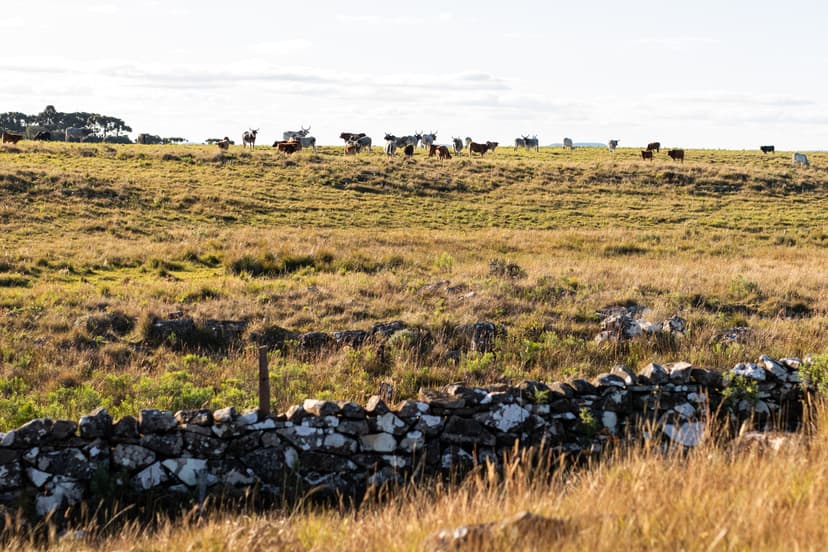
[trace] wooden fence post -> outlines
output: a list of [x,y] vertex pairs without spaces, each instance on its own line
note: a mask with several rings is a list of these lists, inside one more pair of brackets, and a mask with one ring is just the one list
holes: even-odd
[[262,417],[270,415],[270,390],[269,373],[267,353],[267,347],[262,346],[258,348],[259,356],[259,415]]

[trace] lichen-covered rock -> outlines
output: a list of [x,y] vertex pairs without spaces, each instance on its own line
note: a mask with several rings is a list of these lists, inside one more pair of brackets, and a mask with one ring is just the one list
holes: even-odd
[[485,426],[495,429],[501,432],[509,432],[517,430],[522,427],[530,416],[530,413],[522,407],[516,404],[505,404],[487,412],[475,415],[474,418]]
[[737,363],[731,371],[732,374],[736,376],[740,376],[760,382],[766,381],[767,377],[767,372],[764,368],[754,363]]
[[702,441],[704,437],[705,426],[703,422],[686,422],[680,424],[668,423],[663,426],[663,432],[670,440],[686,447],[694,447],[699,445]]
[[142,409],[139,414],[138,423],[139,421],[139,431],[144,434],[161,433],[165,433],[177,427],[178,423],[176,419],[170,411],[162,411],[155,409]]
[[370,429],[374,432],[383,432],[392,434],[398,436],[404,434],[408,429],[408,425],[397,416],[391,412],[388,412],[369,420],[368,424]]
[[446,423],[445,427],[440,437],[441,441],[459,445],[470,445],[495,446],[495,438],[478,420],[464,418],[459,416],[451,416]]
[[636,373],[628,367],[624,365],[615,365],[611,370],[611,374],[618,376],[623,379],[624,383],[628,386],[637,385],[638,380]]
[[678,384],[680,385],[689,383],[691,380],[693,368],[692,364],[685,362],[676,362],[674,363],[670,363],[664,366],[669,375],[669,379],[671,383]]
[[142,436],[139,442],[141,446],[145,447],[157,453],[167,456],[175,457],[180,455],[183,449],[183,438],[181,432],[179,432],[162,435],[156,434],[149,434]]
[[318,428],[303,426],[295,426],[277,430],[276,432],[287,440],[297,448],[304,451],[320,448],[323,444],[325,436],[325,432],[322,428]]
[[119,444],[112,450],[112,462],[118,466],[131,470],[145,467],[155,462],[156,456],[154,452],[144,447],[137,445],[123,444]]
[[135,417],[127,415],[121,418],[112,425],[112,436],[118,440],[134,440],[140,438],[140,435],[138,427],[138,421]]
[[662,365],[654,363],[650,363],[642,369],[639,375],[639,379],[643,382],[654,385],[662,385],[669,382],[669,375]]
[[193,487],[197,485],[200,477],[206,477],[207,461],[203,459],[187,458],[176,458],[162,461],[162,465],[174,475],[180,481],[189,487]]
[[374,433],[360,436],[360,440],[363,450],[370,452],[392,452],[396,449],[398,444],[396,439],[391,433]]
[[74,479],[81,480],[85,480],[90,478],[94,472],[94,468],[80,449],[73,448],[41,453],[37,460],[37,468],[42,471],[53,474],[62,475]]
[[265,482],[278,484],[282,482],[287,465],[285,455],[285,450],[280,447],[271,447],[256,450],[249,453],[241,458],[242,462],[259,478]]
[[174,416],[179,425],[187,425],[208,427],[213,424],[213,414],[210,410],[204,409],[195,410],[177,411]]
[[318,417],[322,417],[339,414],[341,410],[338,404],[333,401],[329,401],[313,399],[305,399],[302,406],[305,411]]
[[132,487],[136,490],[141,491],[146,491],[157,487],[167,482],[169,478],[160,462],[155,462],[141,471],[132,478],[130,482]]
[[13,462],[15,463],[4,464],[0,465],[0,491],[5,491],[14,490],[20,488],[22,484],[22,470],[19,462]]

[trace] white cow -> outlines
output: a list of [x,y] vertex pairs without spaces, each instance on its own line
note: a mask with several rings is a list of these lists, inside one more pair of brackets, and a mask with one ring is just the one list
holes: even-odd
[[809,162],[807,156],[804,154],[796,152],[792,157],[792,163],[794,166],[809,167]]

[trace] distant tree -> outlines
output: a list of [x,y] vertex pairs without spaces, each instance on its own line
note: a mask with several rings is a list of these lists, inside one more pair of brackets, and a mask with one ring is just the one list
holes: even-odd
[[39,125],[47,128],[48,129],[53,129],[55,123],[58,116],[58,113],[53,105],[47,105],[41,113],[36,117],[36,121]]
[[0,128],[7,131],[23,132],[30,123],[32,118],[30,116],[20,112],[9,112],[0,114]]
[[162,139],[162,143],[167,144],[179,144],[187,141],[186,138],[178,137],[167,137]]

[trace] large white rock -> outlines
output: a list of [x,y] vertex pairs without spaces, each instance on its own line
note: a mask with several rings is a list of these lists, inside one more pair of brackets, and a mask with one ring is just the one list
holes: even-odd
[[617,432],[617,414],[613,411],[607,411],[603,412],[602,419],[602,424],[611,434],[615,435]]
[[531,416],[527,410],[516,404],[505,404],[485,415],[481,421],[486,426],[498,429],[501,432],[508,432],[518,427],[522,424]]
[[406,434],[405,438],[403,438],[400,444],[401,449],[408,452],[414,452],[422,449],[425,445],[425,441],[424,434],[419,431],[413,431]]
[[378,429],[383,432],[393,434],[397,433],[406,428],[406,424],[401,419],[391,412],[388,412],[376,418],[376,424]]
[[696,409],[689,403],[683,403],[674,407],[674,409],[678,414],[684,418],[693,418],[696,414]]
[[698,445],[702,442],[704,434],[704,423],[700,422],[687,422],[680,425],[670,424],[665,424],[663,429],[665,434],[674,442],[678,443],[687,447],[694,447]]
[[180,458],[176,459],[167,459],[161,463],[183,483],[191,487],[197,486],[198,482],[199,474],[206,469],[207,462],[205,459],[185,458]]
[[51,474],[44,472],[34,468],[27,468],[26,472],[30,480],[36,487],[41,488],[44,486],[51,476]]
[[144,447],[138,445],[124,444],[119,444],[113,449],[112,460],[116,465],[132,470],[150,465],[156,460],[156,456],[154,452]]
[[393,435],[386,433],[379,433],[360,436],[360,440],[365,451],[376,452],[393,452],[397,446],[397,442]]
[[145,491],[156,487],[166,482],[168,478],[160,462],[155,462],[134,476],[132,480],[133,486],[139,490]]

